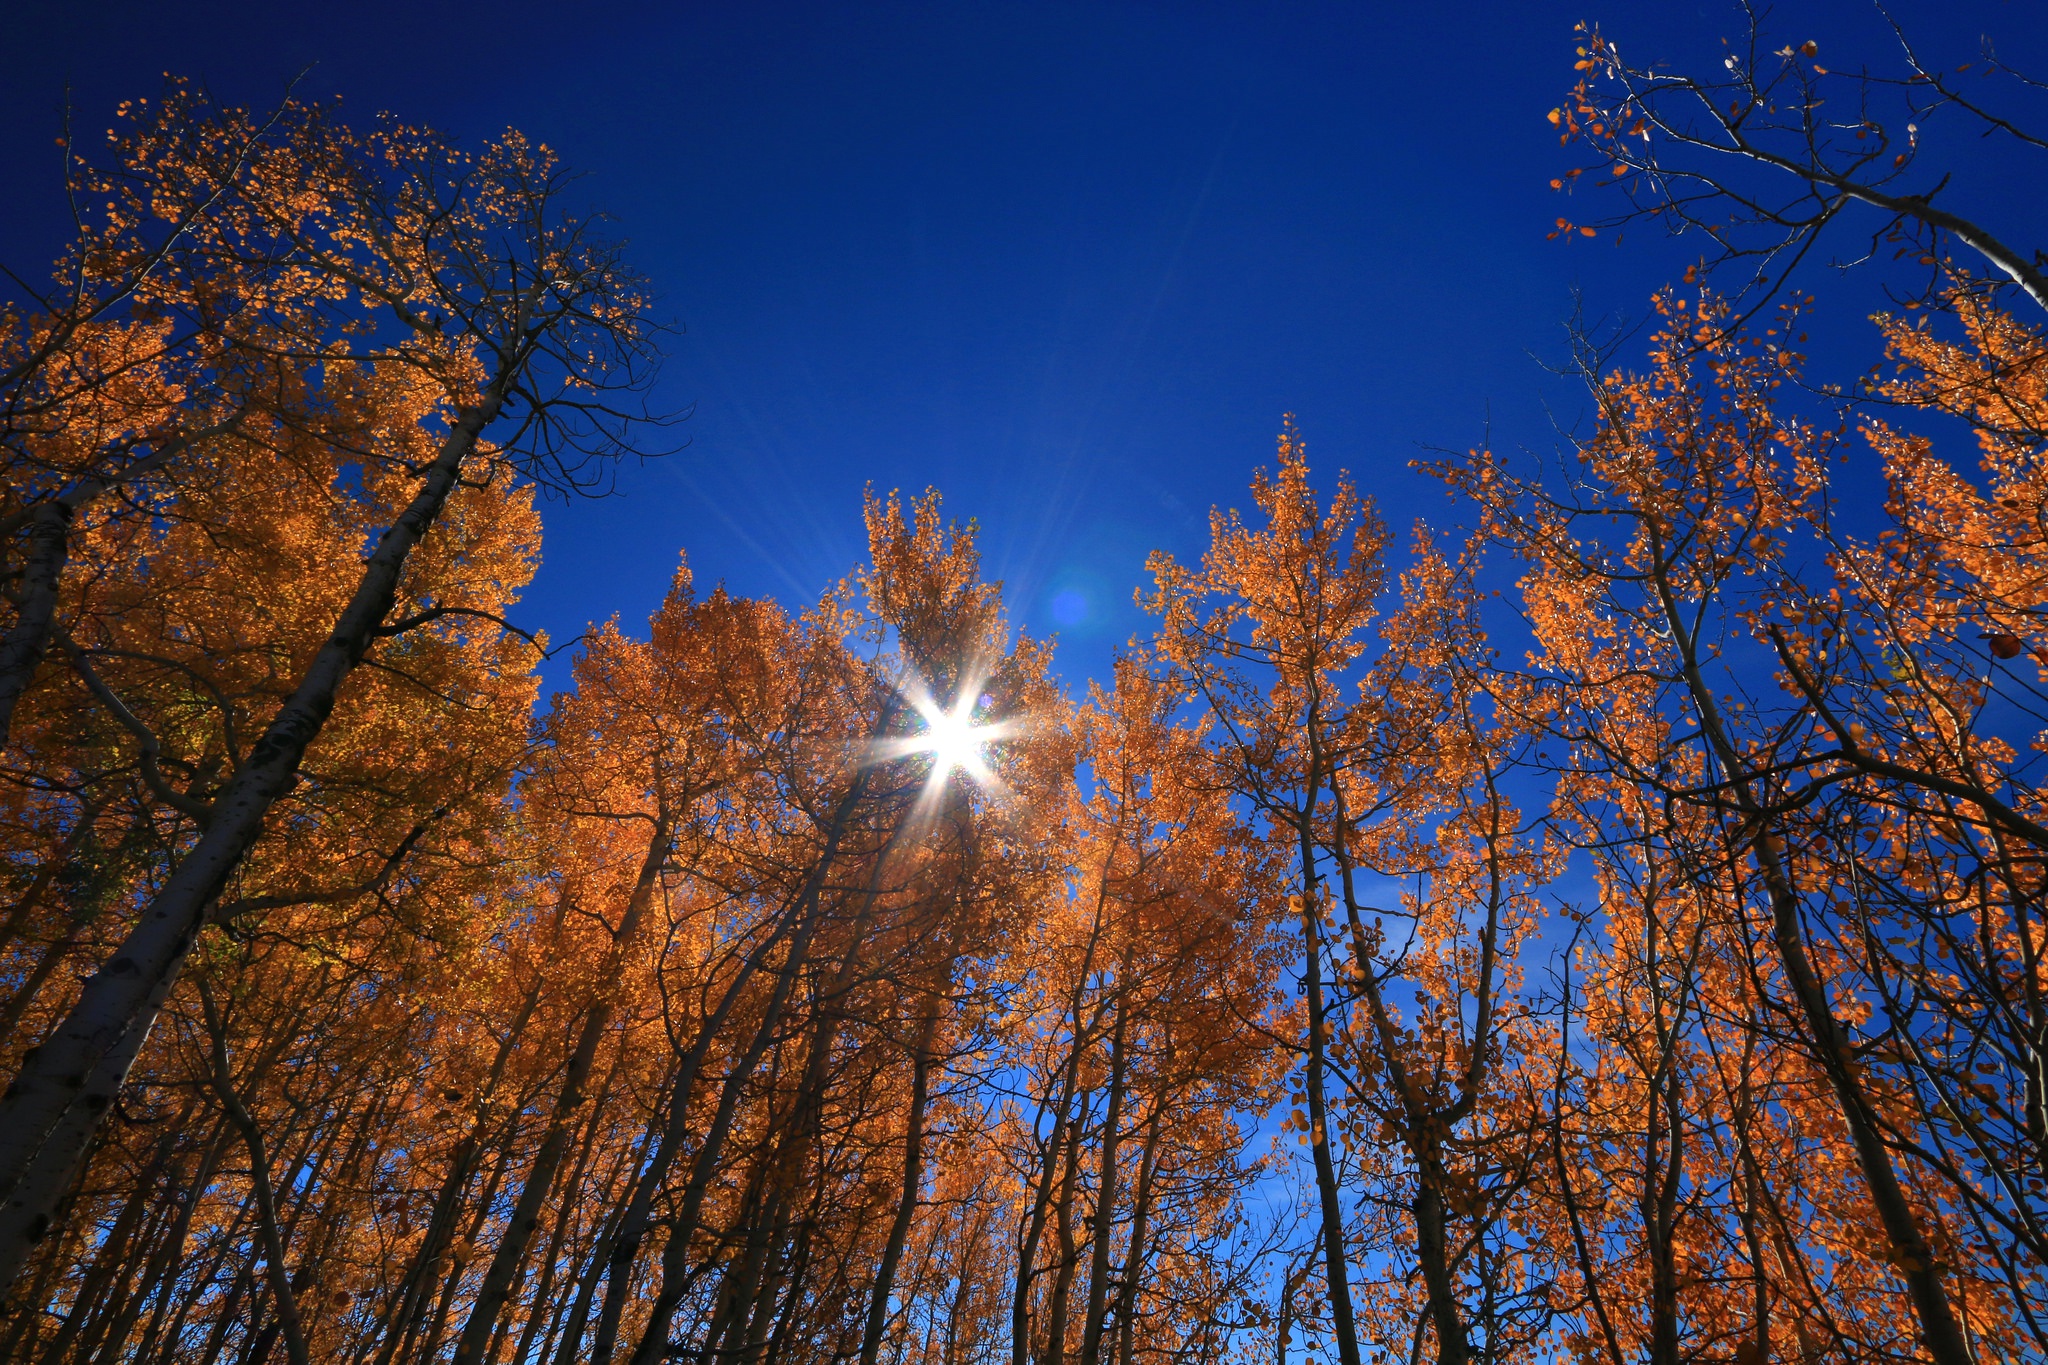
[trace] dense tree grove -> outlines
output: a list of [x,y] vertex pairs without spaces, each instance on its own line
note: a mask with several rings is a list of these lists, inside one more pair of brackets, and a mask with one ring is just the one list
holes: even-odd
[[[541,548],[535,493],[589,488],[661,425],[640,407],[659,330],[604,223],[573,213],[554,153],[512,134],[473,151],[388,119],[363,133],[310,103],[251,116],[174,82],[71,164],[79,231],[46,285],[0,312],[0,1049],[0,1356],[11,1361],[189,1363],[1168,1365],[1197,1361],[2010,1362],[2048,1357],[2048,865],[2048,373],[2041,260],[1934,200],[1902,121],[1950,118],[2040,150],[1965,73],[1831,74],[1815,47],[1752,42],[1709,81],[1630,66],[1589,26],[1558,135],[1592,160],[1557,185],[1617,206],[1562,238],[1647,219],[1708,245],[1657,297],[1647,338],[1574,351],[1593,417],[1554,458],[1483,449],[1437,460],[1447,516],[1400,531],[1344,476],[1317,487],[1295,426],[1193,564],[1155,554],[1141,598],[1157,625],[1081,697],[1064,689],[935,495],[868,497],[868,559],[811,603],[747,600],[678,569],[659,612],[584,635],[566,692],[539,696],[545,642],[512,624]],[[1813,244],[1855,214],[1917,272],[1875,318],[1876,370],[1816,375],[1802,350]]]

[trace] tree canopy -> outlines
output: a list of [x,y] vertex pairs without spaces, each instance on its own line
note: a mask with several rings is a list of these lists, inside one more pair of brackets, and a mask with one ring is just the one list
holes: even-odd
[[[1590,24],[1558,109],[1565,241],[1648,223],[1673,233],[1672,270],[1638,333],[1572,336],[1591,420],[1547,453],[1482,448],[1427,457],[1447,514],[1396,528],[1349,475],[1315,470],[1295,419],[1193,561],[1155,552],[1138,596],[1155,624],[1082,691],[1060,680],[1053,642],[1021,630],[941,494],[868,493],[866,558],[811,600],[784,604],[700,584],[685,560],[648,621],[603,620],[573,644],[570,687],[541,696],[549,640],[516,624],[543,542],[537,494],[579,495],[662,439],[644,398],[660,332],[623,246],[572,201],[557,153],[512,133],[473,149],[388,117],[360,130],[314,102],[240,111],[181,81],[125,107],[105,149],[70,156],[76,240],[0,311],[0,1040],[0,1357],[59,1362],[864,1365],[1176,1365],[1179,1361],[2018,1362],[2048,1351],[2048,355],[2041,250],[1997,238],[1921,159],[1919,130],[1937,117],[2007,140],[2022,175],[2048,143],[2013,112],[2042,89],[1999,64],[1841,73],[1761,20],[1704,76],[1627,60]],[[1872,239],[1871,366],[1830,373],[1805,351],[1824,241]]]

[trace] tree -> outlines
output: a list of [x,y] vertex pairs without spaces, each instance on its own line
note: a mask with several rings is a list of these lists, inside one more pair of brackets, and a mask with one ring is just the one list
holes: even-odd
[[[1986,1042],[1976,1003],[2005,995],[2005,907],[1954,899],[1941,911],[1885,888],[1930,888],[1969,854],[1915,835],[1922,820],[2000,829],[2004,806],[1928,808],[1941,763],[2000,764],[2014,781],[2007,740],[1954,724],[1984,693],[1979,663],[1949,656],[1943,589],[1911,527],[1937,485],[1898,478],[1888,526],[1872,541],[1846,535],[1831,512],[1828,471],[1847,433],[1797,420],[1777,407],[1796,359],[1777,342],[1735,333],[1727,301],[1665,294],[1649,372],[1595,375],[1602,422],[1581,448],[1572,498],[1551,494],[1485,453],[1447,472],[1485,509],[1488,527],[1530,564],[1522,595],[1540,646],[1528,683],[1546,727],[1568,745],[1582,838],[1633,864],[1625,895],[1644,926],[1615,943],[1644,989],[1664,991],[1649,1052],[1630,1064],[1668,1115],[1653,1134],[1662,1170],[1679,1170],[1690,1105],[1730,1104],[1752,1150],[1761,1124],[1783,1122],[1836,1150],[1829,1163],[1856,1172],[1859,1213],[1809,1184],[1801,1200],[1841,1210],[1847,1251],[1876,1261],[1864,1292],[1910,1302],[1927,1349],[1938,1359],[1964,1359],[1966,1335],[2001,1335],[2022,1319],[2027,1276],[1999,1236],[1970,1235],[1972,1188],[2007,1159],[1984,1148],[1974,1174],[1960,1177],[1945,1119],[1916,1123],[1905,1110],[1922,1074],[1954,1071],[1923,1059]],[[1766,1064],[1782,1119],[1759,1119],[1755,1084],[1723,1095],[1695,1051],[1720,1033],[1716,1048],[1794,1053]],[[1971,986],[1929,979],[1913,945],[1959,930],[1984,946]],[[1666,1279],[1656,1355],[1676,1359],[1678,1266],[1668,1261],[1650,1269]],[[1671,1236],[1680,1184],[1669,1185],[1649,1231],[1651,1249]],[[1886,724],[1907,762],[1885,759],[1865,724]],[[1880,1340],[1894,1329],[1869,1303],[1852,1312]],[[1830,567],[1823,587],[1798,569],[1807,552]],[[1754,1162],[1740,1175],[1762,1199],[1770,1176]],[[1830,697],[1857,698],[1855,730]]]
[[1324,850],[1331,844],[1329,800],[1339,772],[1362,744],[1344,695],[1346,676],[1366,651],[1363,633],[1379,610],[1386,533],[1369,503],[1343,482],[1326,510],[1308,484],[1303,446],[1290,426],[1280,436],[1278,473],[1257,475],[1252,494],[1268,524],[1248,529],[1235,514],[1211,513],[1211,547],[1198,574],[1156,553],[1150,565],[1157,589],[1146,605],[1162,618],[1156,649],[1217,720],[1220,779],[1258,812],[1276,838],[1293,847],[1297,881],[1289,902],[1302,932],[1306,1124],[1316,1174],[1326,1286],[1342,1365],[1361,1361],[1349,1279],[1347,1240],[1329,1113],[1328,1049],[1336,1027],[1327,1002],[1324,921],[1333,897],[1326,884]]
[[[476,608],[404,598],[406,567],[460,486],[496,471],[572,479],[580,454],[608,452],[621,414],[602,396],[646,345],[636,289],[612,248],[564,210],[565,175],[548,152],[512,135],[475,157],[460,157],[442,140],[390,123],[369,138],[353,135],[315,107],[286,105],[289,134],[272,173],[301,187],[288,216],[251,202],[247,218],[291,246],[293,283],[332,337],[344,344],[385,316],[399,328],[397,343],[373,349],[359,369],[430,395],[428,424],[369,428],[375,444],[349,452],[362,462],[371,496],[391,497],[390,515],[325,641],[298,664],[290,694],[215,791],[188,800],[202,828],[68,1014],[22,1066],[0,1106],[0,1283],[11,1284],[49,1219],[204,925],[341,699],[344,685],[379,642]],[[168,118],[223,166],[207,193],[226,193],[256,137],[246,115],[175,104]],[[480,437],[509,414],[511,424],[495,450]]]
[[1697,231],[1712,243],[1706,266],[1750,262],[1757,282],[1781,283],[1805,259],[1825,230],[1852,207],[1877,210],[1872,248],[1890,244],[1925,269],[1923,290],[1937,287],[1948,240],[1959,244],[2012,281],[2037,307],[2048,309],[2048,281],[2038,253],[2011,245],[1974,220],[1938,203],[1952,176],[1923,171],[1921,137],[1955,124],[2030,151],[2048,150],[2048,142],[1996,105],[2037,93],[2040,85],[2003,65],[1987,39],[1977,59],[1953,69],[1926,59],[1895,22],[1884,16],[1898,48],[1891,71],[1832,70],[1820,63],[1821,44],[1810,39],[1773,48],[1765,13],[1745,6],[1746,30],[1713,73],[1702,76],[1624,60],[1616,44],[1595,25],[1579,25],[1578,78],[1566,102],[1548,115],[1564,143],[1581,142],[1595,157],[1593,165],[1572,169],[1552,185],[1621,195],[1624,208],[1583,229],[1561,218],[1554,236],[1650,220],[1677,234]]

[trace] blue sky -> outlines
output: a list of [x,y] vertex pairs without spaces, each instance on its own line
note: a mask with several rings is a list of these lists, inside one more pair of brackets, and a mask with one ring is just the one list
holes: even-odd
[[[1573,21],[1594,17],[1633,54],[1702,68],[1740,21],[1725,3],[1271,4],[1154,3],[742,4],[268,4],[10,0],[0,90],[0,170],[13,193],[0,229],[0,261],[34,273],[62,240],[54,139],[67,87],[81,128],[105,126],[117,99],[153,92],[164,70],[206,80],[223,99],[266,104],[310,61],[305,91],[477,137],[515,125],[585,169],[683,333],[674,340],[658,398],[694,410],[680,454],[622,471],[615,499],[549,509],[545,564],[521,614],[560,639],[616,611],[633,630],[660,598],[680,548],[705,580],[794,602],[809,598],[861,558],[860,490],[939,486],[953,515],[978,519],[988,572],[1005,580],[1014,616],[1038,633],[1059,631],[1066,677],[1094,675],[1144,620],[1129,604],[1148,549],[1199,555],[1211,505],[1239,505],[1286,412],[1296,413],[1319,469],[1349,468],[1393,520],[1457,520],[1457,509],[1406,466],[1426,446],[1549,445],[1580,405],[1538,362],[1557,357],[1576,289],[1590,312],[1641,315],[1650,289],[1680,272],[1692,253],[1647,231],[1621,244],[1544,239],[1561,205],[1546,183],[1569,162],[1543,116],[1569,84]],[[2034,0],[1915,1],[1894,13],[1957,61],[1988,31],[2006,55],[2048,70],[2048,9]],[[1962,146],[1957,199],[2031,246],[2043,204],[2037,164]],[[1781,4],[1777,27],[1840,53],[1881,37],[1866,4]],[[1820,280],[1841,296],[1825,343],[1843,363],[1867,363],[1874,279]]]

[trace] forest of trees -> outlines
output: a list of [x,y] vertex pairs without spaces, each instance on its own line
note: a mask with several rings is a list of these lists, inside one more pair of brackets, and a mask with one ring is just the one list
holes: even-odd
[[[867,499],[868,558],[812,602],[748,600],[678,572],[651,621],[599,624],[573,645],[573,685],[541,697],[546,641],[516,624],[541,548],[538,495],[578,496],[666,440],[648,388],[661,338],[642,281],[550,150],[513,135],[471,148],[386,117],[365,129],[299,100],[252,114],[175,81],[70,160],[76,240],[0,313],[0,1071],[0,1358],[11,1362],[1034,1365],[1894,1362],[1978,1365],[2048,1358],[2048,273],[2047,258],[1976,223],[1920,151],[1926,127],[1986,133],[2038,185],[2048,141],[2010,112],[2041,90],[1997,62],[1834,73],[1819,48],[1756,29],[1708,76],[1631,65],[1587,25],[1558,131],[1561,250],[1630,225],[1675,263],[1643,330],[1573,338],[1589,419],[1554,452],[1442,455],[1439,524],[1395,529],[1344,476],[1316,482],[1294,425],[1195,564],[1155,554],[1141,598],[1154,625],[1085,696],[1062,689],[1049,644],[1020,632],[937,493]],[[1812,271],[1852,254],[1873,316],[1860,369],[1820,374],[1804,353]]]

